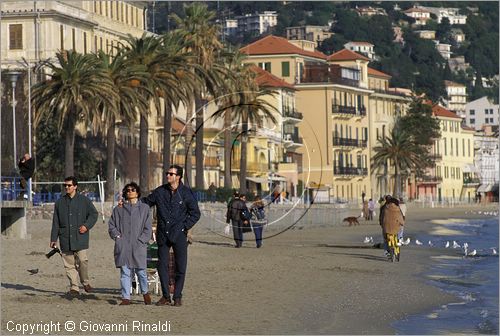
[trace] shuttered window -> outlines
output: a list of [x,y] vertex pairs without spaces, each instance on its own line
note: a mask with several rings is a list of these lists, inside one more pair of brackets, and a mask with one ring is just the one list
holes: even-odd
[[12,50],[17,49],[21,49],[23,48],[22,37],[22,24],[12,24],[10,25],[9,26],[9,48]]

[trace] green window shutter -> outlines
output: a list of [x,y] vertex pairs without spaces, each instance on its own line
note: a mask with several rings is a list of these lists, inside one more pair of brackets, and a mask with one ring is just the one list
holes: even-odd
[[281,62],[282,72],[282,77],[286,77],[290,76],[290,64],[287,60],[287,62]]
[[264,70],[270,73],[271,73],[271,62],[266,62],[264,65]]

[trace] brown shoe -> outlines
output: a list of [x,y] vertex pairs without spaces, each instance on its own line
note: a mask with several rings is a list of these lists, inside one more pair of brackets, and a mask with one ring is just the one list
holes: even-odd
[[167,305],[171,305],[171,300],[162,296],[160,300],[155,304],[158,306]]
[[150,293],[145,293],[147,294],[143,294],[143,297],[145,305],[151,305],[152,301],[151,302],[151,298],[149,294]]
[[182,302],[181,298],[177,298],[175,299],[174,300],[174,304],[172,305],[177,306],[182,306]]
[[129,305],[131,304],[129,299],[122,299],[121,303],[118,305]]
[[85,292],[89,293],[89,292],[93,291],[93,288],[89,285],[84,285],[83,287],[85,291]]
[[68,295],[73,296],[78,296],[80,295],[79,291],[72,289],[68,292]]

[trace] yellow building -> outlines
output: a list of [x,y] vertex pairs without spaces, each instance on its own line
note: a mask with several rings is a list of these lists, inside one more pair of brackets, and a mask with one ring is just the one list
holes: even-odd
[[474,129],[461,126],[461,118],[454,113],[438,105],[434,105],[432,109],[435,117],[440,121],[441,137],[435,144],[436,152],[438,160],[436,162],[435,173],[437,185],[437,193],[434,199],[441,201],[446,201],[450,202],[460,200],[473,199],[476,186],[463,182],[468,180],[471,169],[474,165]]
[[[390,133],[397,117],[405,115],[411,101],[410,95],[411,91],[402,89],[390,88],[389,83],[391,76],[372,68],[368,68],[368,88],[374,91],[369,97],[368,112],[369,110],[369,127],[370,161],[373,154],[373,148],[378,145],[379,139],[384,138]],[[378,199],[384,195],[391,194],[393,190],[394,180],[389,177],[393,174],[391,167],[388,167],[381,171],[374,171],[370,176],[370,182],[371,188],[368,194],[370,198]]]

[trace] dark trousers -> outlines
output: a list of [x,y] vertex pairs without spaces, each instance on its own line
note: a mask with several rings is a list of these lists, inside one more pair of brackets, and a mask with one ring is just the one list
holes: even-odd
[[232,223],[233,237],[237,246],[242,246],[243,239],[242,224],[241,220],[237,220],[231,219]]
[[179,237],[175,243],[169,242],[158,246],[158,271],[160,278],[162,293],[164,297],[170,299],[169,284],[169,252],[171,246],[173,249],[175,261],[175,288],[173,298],[182,298],[182,292],[184,284],[187,267],[187,239],[184,237]]
[[261,224],[253,224],[252,222],[252,226],[254,233],[257,247],[259,247],[262,245],[262,241],[263,225]]

